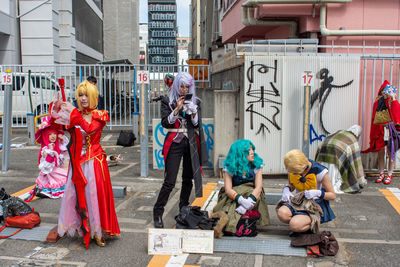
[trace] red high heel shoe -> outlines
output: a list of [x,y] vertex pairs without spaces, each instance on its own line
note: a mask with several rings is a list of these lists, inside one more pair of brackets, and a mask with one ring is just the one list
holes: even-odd
[[390,184],[392,179],[392,175],[388,175],[384,180],[383,182],[385,185],[389,185]]
[[385,176],[384,172],[382,172],[382,174],[381,172],[379,176],[375,181],[375,183],[380,183],[384,180]]

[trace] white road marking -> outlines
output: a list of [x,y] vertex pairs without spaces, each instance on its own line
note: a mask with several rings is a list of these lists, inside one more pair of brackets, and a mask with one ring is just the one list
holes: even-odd
[[255,255],[255,260],[254,267],[262,267],[263,259],[263,255]]
[[106,135],[105,137],[103,137],[101,141],[104,142],[109,141],[113,135],[111,134]]
[[395,245],[400,245],[400,240],[387,240],[369,239],[360,239],[342,238],[337,238],[337,241],[347,243],[372,244],[376,244]]
[[122,168],[116,171],[112,172],[110,172],[110,176],[114,176],[117,175],[122,172],[138,164],[136,163],[138,162],[136,162],[129,164],[129,165]]
[[186,260],[189,255],[190,254],[180,254],[182,255],[172,256],[171,256],[169,260],[165,266],[166,267],[182,267],[185,263]]
[[59,264],[60,265],[70,265],[77,266],[81,267],[86,266],[87,263],[81,262],[69,261],[55,260],[57,261],[51,260],[41,260],[35,259],[23,258],[8,256],[0,256],[0,260],[17,261],[23,262],[26,263],[38,264],[40,262],[42,265],[51,266]]
[[148,234],[148,230],[146,227],[146,229],[130,228],[120,228],[121,233],[141,233]]

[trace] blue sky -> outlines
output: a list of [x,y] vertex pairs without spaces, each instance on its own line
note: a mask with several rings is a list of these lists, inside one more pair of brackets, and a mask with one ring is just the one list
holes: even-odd
[[[189,13],[190,15],[189,5],[191,1],[189,0],[176,0],[177,6],[177,18],[178,32],[180,37],[189,37],[189,30],[190,24],[189,17],[190,19]],[[139,22],[143,23],[143,22],[147,23],[148,22],[147,5],[147,0],[140,0],[139,21]]]

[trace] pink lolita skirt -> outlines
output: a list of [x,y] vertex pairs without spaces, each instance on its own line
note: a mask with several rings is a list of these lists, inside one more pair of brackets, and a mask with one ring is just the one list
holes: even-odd
[[36,183],[39,189],[37,193],[40,193],[50,198],[59,198],[63,196],[67,180],[68,170],[62,169],[63,168],[54,167],[52,172],[48,174],[43,174],[45,173],[40,172],[36,180]]

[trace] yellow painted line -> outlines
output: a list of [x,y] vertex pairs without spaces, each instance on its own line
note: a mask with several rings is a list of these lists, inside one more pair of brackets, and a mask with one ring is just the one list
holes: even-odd
[[169,255],[154,255],[151,260],[147,266],[150,267],[158,267],[165,266],[168,262],[171,256]]
[[[217,185],[217,183],[207,183],[203,188],[203,197],[199,198],[197,198],[192,202],[191,206],[198,206],[202,207],[214,189]],[[148,267],[165,267],[171,257],[171,255],[154,255],[151,260],[147,266]],[[186,267],[199,267],[201,266],[183,265]]]
[[[30,186],[24,189],[13,194],[10,195],[13,196],[17,197],[24,194],[28,192],[36,186],[37,185],[34,185]],[[39,198],[35,196],[32,200],[32,201],[37,199]]]
[[210,196],[214,189],[217,185],[217,183],[208,183],[204,186],[203,191],[203,197],[199,198],[197,198],[192,202],[191,206],[198,206],[202,207],[205,203],[209,196]]
[[400,215],[400,201],[390,190],[386,189],[380,189],[379,191],[381,192],[393,207]]

